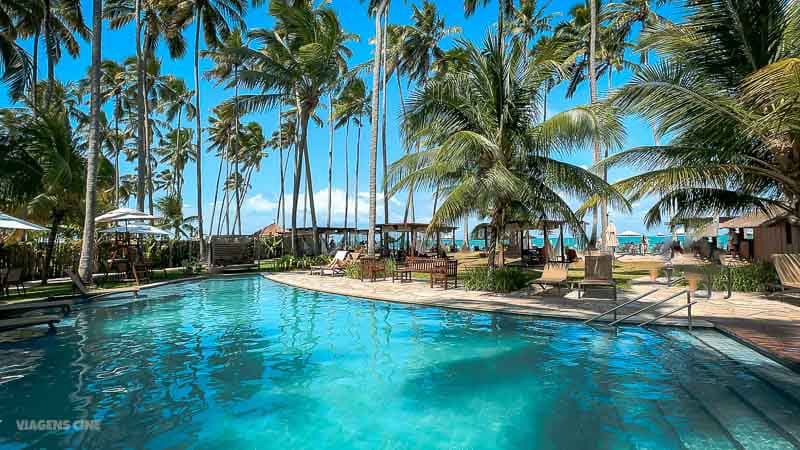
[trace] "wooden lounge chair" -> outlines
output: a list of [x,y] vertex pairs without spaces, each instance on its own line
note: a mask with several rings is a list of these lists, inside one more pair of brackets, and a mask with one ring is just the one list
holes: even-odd
[[10,268],[7,272],[2,280],[2,286],[0,286],[0,289],[4,289],[7,296],[10,295],[10,287],[13,286],[16,288],[18,295],[21,291],[24,295],[25,289],[24,285],[22,281],[22,268]]
[[800,292],[800,254],[776,254],[772,256],[775,268],[778,274],[780,282],[780,287],[782,292]]
[[56,308],[60,309],[64,313],[68,313],[71,309],[73,302],[72,300],[52,300],[48,298],[29,301],[21,301],[13,303],[0,305],[0,316],[14,315],[31,311],[40,310],[44,310]]
[[538,285],[543,289],[547,286],[556,286],[560,295],[562,285],[565,285],[568,277],[568,263],[547,263],[544,267],[541,277],[530,282],[528,286]]
[[310,270],[310,274],[313,274],[317,273],[322,276],[328,271],[333,275],[343,274],[347,259],[349,255],[349,251],[341,250],[336,252],[335,256],[328,265],[311,266]]
[[19,317],[10,319],[0,320],[0,330],[7,330],[30,326],[45,324],[48,324],[51,330],[55,330],[55,324],[61,321],[63,317],[56,315],[39,315],[37,316]]
[[609,254],[602,254],[598,255],[587,255],[584,259],[585,268],[584,279],[579,282],[578,291],[578,298],[581,298],[587,287],[598,287],[611,288],[613,292],[613,297],[615,301],[617,297],[616,284],[613,278],[613,256]]
[[64,272],[70,277],[74,288],[78,290],[83,296],[91,298],[100,295],[131,292],[138,295],[139,287],[113,289],[91,290],[87,288],[78,275],[71,271],[68,270]]

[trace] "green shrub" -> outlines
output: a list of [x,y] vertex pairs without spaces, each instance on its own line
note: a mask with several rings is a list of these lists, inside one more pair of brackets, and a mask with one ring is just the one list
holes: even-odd
[[461,277],[466,290],[471,290],[488,291],[502,293],[512,292],[524,288],[532,277],[529,274],[517,268],[507,267],[500,269],[493,269],[486,267],[468,269]]
[[[777,284],[779,281],[776,270],[773,265],[767,262],[760,262],[730,269],[732,280],[732,290],[740,292],[762,292],[767,291],[770,285]],[[713,286],[715,290],[726,290],[728,281],[727,270],[717,274],[713,281]]]
[[360,264],[354,262],[350,262],[345,266],[344,273],[347,278],[356,279],[361,279],[361,268]]

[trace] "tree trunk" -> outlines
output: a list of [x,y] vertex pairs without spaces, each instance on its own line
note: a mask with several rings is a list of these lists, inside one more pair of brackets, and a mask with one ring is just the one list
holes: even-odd
[[354,205],[354,227],[356,231],[356,239],[358,240],[359,235],[358,232],[358,215],[359,193],[359,184],[360,162],[360,147],[362,126],[361,121],[359,121],[357,135],[356,153],[355,157],[356,165],[355,172]]
[[[212,208],[211,221],[209,229],[209,234],[212,235],[214,234],[214,227],[215,219],[217,211],[218,195],[220,190],[220,186],[222,170],[224,164],[226,160],[224,151],[220,158],[218,169],[218,174],[217,179],[215,184],[215,188],[214,199]],[[222,206],[219,207],[222,209]]]
[[[597,5],[595,1],[590,1],[590,31],[589,54],[589,72],[590,100],[592,104],[596,104],[598,100],[597,95],[596,62],[596,46],[597,24]],[[597,237],[598,213],[597,208],[594,208],[592,214],[593,227],[591,239],[592,243],[596,243]],[[599,141],[595,139],[593,143],[593,163],[596,164],[601,160],[601,150]],[[604,225],[600,232],[603,239],[603,247],[605,247],[605,236],[606,230]],[[597,173],[598,176],[602,176],[602,173]]]
[[199,49],[201,20],[202,16],[202,9],[197,10],[195,41],[194,70],[196,118],[196,144],[197,202],[197,212],[200,249],[199,259],[202,260],[206,254],[204,234],[203,230],[202,193],[202,134],[200,98],[200,88],[199,59],[200,53]]
[[100,113],[101,97],[100,88],[101,66],[102,0],[93,0],[92,51],[92,57],[90,89],[90,113],[91,125],[89,139],[89,147],[87,155],[85,212],[81,252],[78,271],[79,277],[86,282],[91,284],[94,256],[94,242],[97,189],[96,181],[97,177],[97,162],[100,151],[101,138],[100,131]]
[[52,223],[46,246],[44,261],[42,269],[41,285],[46,285],[49,278],[50,268],[59,225],[63,219],[63,212],[57,209],[52,211]]
[[291,222],[292,228],[291,232],[292,250],[293,255],[298,256],[299,245],[297,239],[297,216],[299,200],[299,196],[301,177],[302,173],[304,152],[302,150],[303,140],[301,135],[305,133],[309,117],[309,112],[303,107],[298,98],[297,104],[299,120],[297,121],[298,131],[301,136],[295,143],[295,170],[293,184],[293,193],[292,216]]
[[327,222],[327,226],[329,229],[331,225],[332,199],[332,170],[334,147],[334,129],[333,96],[331,92],[329,95],[329,117],[328,121],[329,127],[329,148],[328,181],[328,201]]
[[467,251],[470,249],[469,228],[468,216],[464,216],[464,239],[461,248],[463,251]]
[[234,81],[235,85],[234,90],[235,113],[234,157],[235,165],[234,170],[236,174],[235,178],[236,182],[235,188],[236,190],[236,216],[235,223],[238,224],[238,234],[241,235],[241,226],[240,209],[241,201],[240,186],[241,178],[239,173],[240,149],[239,122],[238,89],[238,65],[234,65]]
[[376,202],[376,171],[377,167],[379,103],[380,89],[381,60],[383,48],[383,39],[381,21],[388,0],[383,0],[378,6],[375,15],[375,53],[373,63],[372,96],[371,101],[371,126],[369,184],[369,223],[367,248],[369,256],[374,256],[375,250]]
[[47,74],[48,80],[47,82],[45,107],[49,109],[52,102],[52,98],[54,91],[55,78],[54,71],[55,62],[53,52],[50,50],[54,44],[51,27],[51,4],[50,0],[44,0],[44,34],[45,50],[47,61]]
[[143,68],[144,88],[143,101],[145,123],[144,132],[144,145],[147,171],[146,182],[148,198],[148,206],[149,214],[153,215],[154,211],[153,188],[153,159],[151,155],[151,136],[152,132],[150,112],[149,94],[153,81],[149,77],[146,69],[148,62],[152,59],[152,55],[146,47],[143,52]]
[[[412,222],[415,222],[414,193],[414,187],[413,184],[409,186],[406,204],[403,219],[403,224],[408,223],[409,213],[410,213]],[[399,98],[403,120],[404,122],[406,118],[406,109],[404,103],[404,96],[402,86],[400,79],[399,72],[394,75],[397,83]],[[420,146],[418,142],[416,145],[416,151],[419,152]],[[409,148],[406,153],[410,153],[411,149]],[[422,88],[424,90],[424,83]]]
[[[385,45],[388,23],[388,8],[384,14],[381,44],[381,63],[383,67],[381,87],[382,95],[381,101],[382,103],[381,138],[383,174],[382,185],[384,213],[384,223],[389,224],[389,204],[388,181],[387,138],[386,134],[387,126],[387,78],[386,71],[387,63]],[[381,240],[382,244],[386,242],[388,234],[384,232]]]
[[[285,172],[283,160],[284,155],[282,129],[282,102],[279,102],[278,111],[278,134],[280,154],[280,164],[279,168],[281,185],[280,188],[279,213],[282,220],[282,227],[285,232],[286,222],[285,216],[286,214],[285,207]],[[276,225],[278,223],[276,219]]]
[[349,232],[347,231],[349,210],[349,195],[350,191],[349,180],[349,128],[350,122],[348,118],[346,123],[345,138],[344,153],[345,175],[345,200],[344,223],[345,234],[344,235],[344,249],[347,250],[349,243]]
[[145,143],[145,120],[144,91],[145,87],[144,78],[144,70],[142,56],[142,23],[141,16],[142,0],[135,0],[136,46],[136,98],[137,120],[137,189],[136,193],[138,210],[144,212],[145,208],[146,179],[147,173],[146,167],[148,163],[146,158]]
[[320,246],[314,198],[313,182],[311,174],[310,161],[307,143],[307,130],[304,131],[302,136],[303,142],[303,148],[305,164],[306,176],[307,193],[310,211],[312,231],[313,254],[315,255],[320,252]]
[[38,106],[38,92],[37,88],[38,78],[38,54],[40,33],[40,29],[38,26],[34,34],[32,56],[32,89],[31,91],[33,107],[32,112],[33,117],[36,118]]
[[[178,158],[182,158],[180,135],[181,135],[181,125],[182,107],[182,103],[179,107],[179,110],[177,120],[176,147],[176,153]],[[182,170],[178,168],[178,165],[176,164],[173,169],[175,173],[175,183],[177,184],[176,193],[178,200],[182,203]]]

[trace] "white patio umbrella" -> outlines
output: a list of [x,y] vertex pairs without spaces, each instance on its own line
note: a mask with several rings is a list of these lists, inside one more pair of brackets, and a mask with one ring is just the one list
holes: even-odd
[[48,231],[48,229],[43,227],[9,215],[0,212],[0,229],[20,230],[29,231]]
[[156,220],[158,217],[130,208],[119,208],[95,217],[95,223],[108,223],[121,221],[138,220],[144,221],[147,220]]
[[623,237],[638,237],[642,236],[642,234],[631,230],[627,230],[620,233],[619,232],[618,236]]
[[107,229],[101,230],[100,233],[108,234],[111,233],[123,233],[147,235],[163,235],[167,236],[171,233],[152,225],[135,223],[124,226],[118,226]]

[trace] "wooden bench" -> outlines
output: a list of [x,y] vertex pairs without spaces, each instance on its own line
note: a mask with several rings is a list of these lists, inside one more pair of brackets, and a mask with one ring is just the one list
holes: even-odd
[[259,266],[252,260],[246,256],[246,246],[241,243],[219,242],[213,242],[212,245],[211,265],[223,266],[223,271],[244,271],[251,270]]
[[[455,280],[455,285],[457,285],[457,261],[452,259],[442,258],[416,257],[408,257],[403,264],[396,269],[393,277],[393,281],[397,280],[404,281],[411,281],[411,273],[424,273],[430,275],[430,286],[433,287],[436,282],[441,283],[443,278]],[[447,281],[442,285],[447,289]]]

